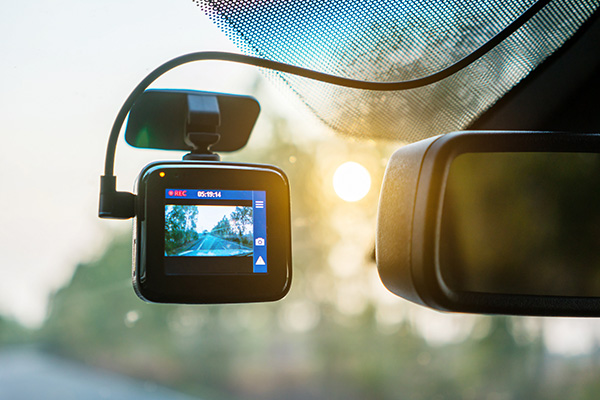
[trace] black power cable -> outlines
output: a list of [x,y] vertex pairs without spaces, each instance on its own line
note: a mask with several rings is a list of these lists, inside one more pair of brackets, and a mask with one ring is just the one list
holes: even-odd
[[136,100],[155,80],[168,71],[176,67],[190,62],[208,60],[215,60],[241,63],[292,74],[336,85],[359,89],[379,91],[397,91],[417,88],[432,84],[448,77],[468,66],[488,52],[521,27],[552,0],[538,0],[528,9],[505,28],[476,50],[455,63],[437,72],[427,76],[407,81],[377,82],[356,80],[328,74],[288,64],[246,55],[222,52],[197,52],[177,57],[163,64],[148,74],[135,88],[127,98],[116,117],[111,130],[107,146],[105,165],[105,175],[101,177],[101,195],[100,216],[109,217],[130,218],[121,214],[129,215],[129,206],[126,211],[113,213],[110,207],[117,206],[118,200],[110,196],[118,194],[124,196],[130,193],[116,193],[116,179],[114,175],[114,165],[116,146],[119,134],[126,117]]

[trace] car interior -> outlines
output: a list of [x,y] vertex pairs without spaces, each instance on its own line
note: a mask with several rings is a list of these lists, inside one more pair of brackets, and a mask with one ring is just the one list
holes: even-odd
[[[6,280],[0,298],[0,398],[175,399],[594,399],[600,389],[600,211],[600,117],[597,94],[600,90],[600,1],[528,0],[434,3],[424,0],[367,2],[193,0],[184,5],[143,7],[165,26],[132,19],[138,12],[112,5],[57,5],[56,22],[105,16],[106,30],[71,40],[103,40],[95,51],[108,59],[111,43],[135,58],[147,46],[151,57],[109,71],[89,50],[68,61],[58,52],[48,51],[46,62],[104,71],[93,96],[65,86],[64,93],[56,93],[57,104],[89,103],[88,159],[69,163],[56,175],[52,166],[84,146],[55,142],[56,157],[17,166],[8,153],[27,154],[23,142],[6,141],[4,182],[24,191],[22,208],[7,199],[0,221],[5,228],[2,265]],[[10,115],[30,114],[30,122],[20,125],[32,143],[43,143],[39,130],[58,135],[49,119],[30,111],[29,103],[11,100],[6,126],[17,126]],[[7,82],[7,99],[22,90],[30,63],[10,58],[12,64],[0,70]],[[45,180],[53,187],[87,193],[80,209],[53,192],[42,202],[32,190]],[[45,246],[58,248],[68,235],[86,240],[59,257],[45,251],[34,231],[53,227]],[[195,48],[197,42],[176,47],[188,32],[220,36],[224,44]],[[15,22],[5,25],[18,32],[34,9],[15,8]],[[18,307],[33,292],[39,296],[37,318]],[[185,17],[207,25],[176,28]],[[33,43],[17,38],[13,47],[29,51]],[[193,82],[201,64],[215,69]],[[54,283],[35,283],[43,268]],[[32,210],[51,205],[60,217]],[[64,130],[82,138],[80,122]],[[34,83],[47,95],[49,78]],[[57,44],[61,50],[76,46],[70,39]],[[144,40],[153,30],[165,40]],[[226,76],[234,63],[239,78]]]

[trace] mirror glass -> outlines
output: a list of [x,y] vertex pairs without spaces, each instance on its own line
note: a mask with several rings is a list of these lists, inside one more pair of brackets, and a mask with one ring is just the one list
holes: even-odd
[[592,153],[465,153],[457,157],[451,164],[443,203],[438,258],[441,276],[448,287],[457,291],[509,294],[600,297],[600,155]]

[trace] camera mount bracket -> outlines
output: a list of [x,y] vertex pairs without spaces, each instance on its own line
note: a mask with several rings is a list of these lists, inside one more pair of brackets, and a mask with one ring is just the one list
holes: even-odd
[[219,154],[212,152],[209,148],[220,140],[220,136],[218,133],[198,132],[191,132],[186,135],[186,142],[190,142],[194,143],[193,150],[182,158],[185,160],[206,161],[220,161],[220,157]]
[[184,135],[184,140],[192,149],[190,153],[186,154],[183,158],[185,160],[220,161],[220,156],[210,150],[211,146],[219,142],[221,136],[216,132],[218,127],[221,123],[221,115],[217,96],[200,95],[187,94],[187,123]]

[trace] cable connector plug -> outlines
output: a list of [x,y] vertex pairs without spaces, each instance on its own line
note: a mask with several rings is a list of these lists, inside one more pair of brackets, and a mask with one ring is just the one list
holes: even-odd
[[116,192],[116,176],[101,176],[99,207],[99,218],[124,219],[128,219],[135,216],[135,200],[136,196],[132,193],[128,192]]

